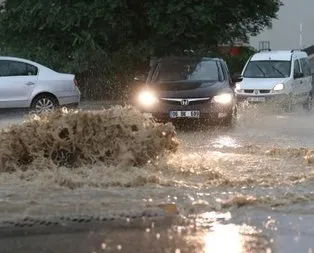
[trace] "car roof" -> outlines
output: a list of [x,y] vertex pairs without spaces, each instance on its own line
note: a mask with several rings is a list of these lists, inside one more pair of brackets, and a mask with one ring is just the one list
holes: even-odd
[[252,56],[251,61],[256,61],[271,60],[275,60],[290,61],[292,56],[292,55],[296,55],[300,57],[301,58],[308,57],[307,53],[303,51],[285,50],[280,50],[276,51],[264,51],[257,53]]
[[171,61],[184,61],[195,60],[210,61],[214,61],[223,60],[219,58],[208,57],[200,56],[170,56],[168,57],[163,57],[158,59],[158,62]]

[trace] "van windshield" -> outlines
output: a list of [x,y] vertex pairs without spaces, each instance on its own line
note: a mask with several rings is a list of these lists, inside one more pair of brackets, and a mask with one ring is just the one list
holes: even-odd
[[250,61],[247,66],[244,72],[243,77],[250,78],[281,78],[290,77],[291,63],[290,61],[276,61],[270,60],[272,61]]

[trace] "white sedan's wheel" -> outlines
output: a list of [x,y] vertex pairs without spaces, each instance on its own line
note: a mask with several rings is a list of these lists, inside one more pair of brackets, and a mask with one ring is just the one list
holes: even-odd
[[36,113],[51,112],[57,107],[57,103],[56,99],[50,96],[44,95],[42,96],[40,96],[33,101],[32,106],[32,110]]

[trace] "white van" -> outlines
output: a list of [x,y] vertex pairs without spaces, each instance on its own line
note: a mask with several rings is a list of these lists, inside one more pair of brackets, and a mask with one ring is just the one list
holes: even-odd
[[306,110],[310,110],[312,105],[312,94],[313,90],[312,81],[312,76],[307,53],[299,50],[293,50],[291,51],[265,51],[254,54],[246,63],[241,74],[238,78],[235,78],[236,82],[235,92],[239,102],[244,101],[262,103],[268,101],[272,101],[283,105],[290,110],[296,104],[302,104]]

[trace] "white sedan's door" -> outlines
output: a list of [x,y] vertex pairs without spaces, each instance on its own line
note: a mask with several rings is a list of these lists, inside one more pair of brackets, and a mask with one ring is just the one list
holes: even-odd
[[38,71],[36,67],[23,62],[14,61],[8,60],[0,60],[0,108],[20,108],[27,107],[29,99],[35,86],[37,82],[37,73]]

